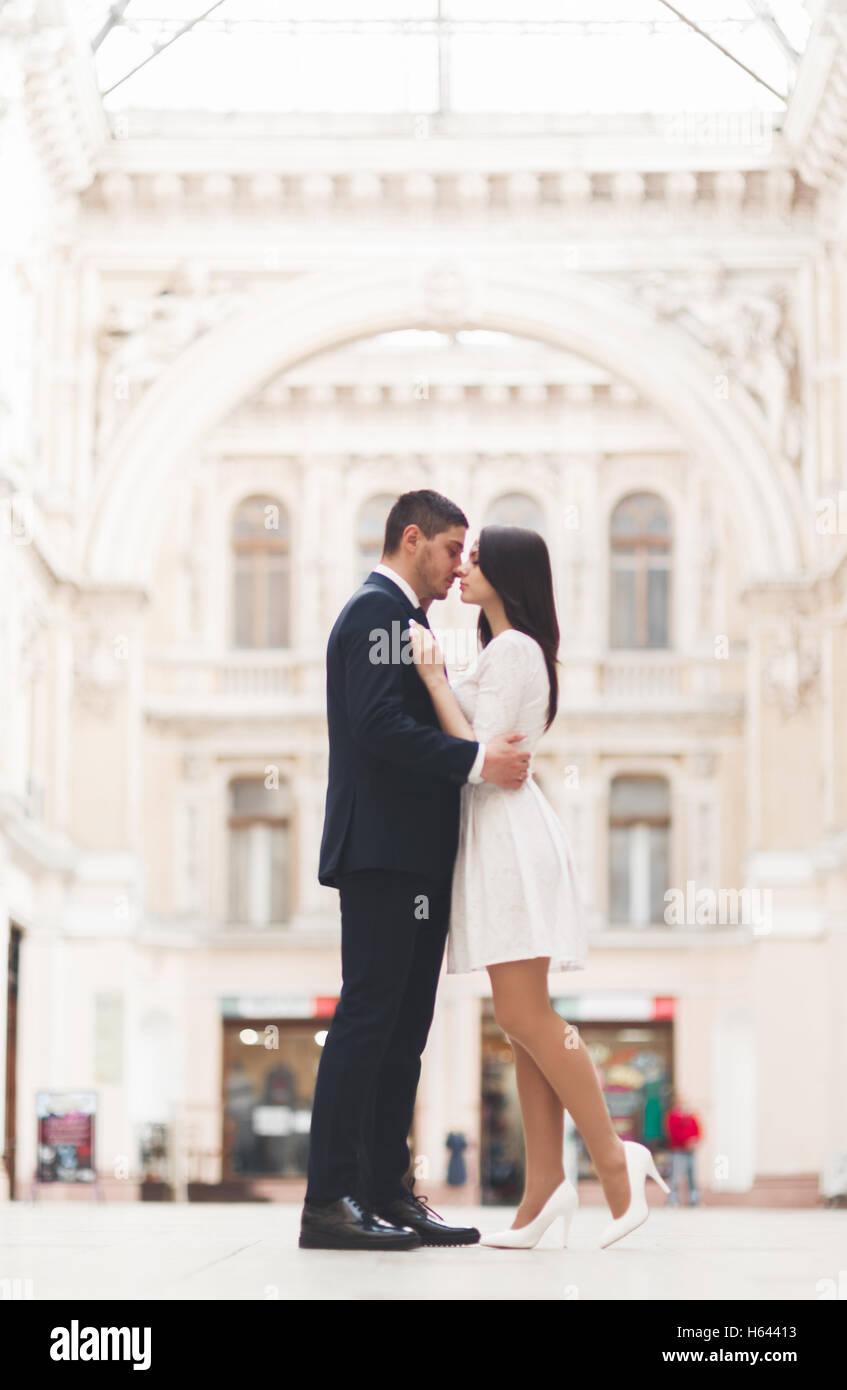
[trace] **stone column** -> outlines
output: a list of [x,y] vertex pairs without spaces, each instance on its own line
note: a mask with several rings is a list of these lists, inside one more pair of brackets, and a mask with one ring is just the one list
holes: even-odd
[[299,493],[301,501],[299,513],[292,517],[292,645],[309,657],[323,652],[325,641],[320,615],[322,582],[321,567],[328,555],[325,549],[324,529],[334,508],[328,501],[330,490],[329,471],[317,457],[305,456],[298,460]]
[[320,508],[320,555],[316,562],[320,575],[320,592],[316,615],[325,648],[326,639],[338,613],[352,592],[351,584],[354,568],[352,557],[356,542],[354,530],[355,519],[347,505],[349,457],[339,455],[322,459],[315,474],[316,501]]
[[602,812],[600,783],[591,773],[588,758],[581,754],[563,754],[556,757],[548,774],[546,764],[542,768],[542,775],[545,779],[545,794],[549,794],[550,802],[562,822],[568,836],[575,857],[584,906],[590,920],[596,916],[598,900],[599,874],[597,859],[598,818]]
[[219,913],[212,894],[213,880],[209,872],[212,850],[209,822],[210,811],[216,804],[211,759],[186,748],[182,760],[182,780],[175,786],[177,839],[174,849],[175,856],[172,909],[177,913],[204,919],[208,925],[214,919],[226,918],[226,906]]
[[803,448],[803,488],[810,507],[814,506],[821,492],[830,496],[844,483],[847,436],[847,409],[845,405],[844,326],[847,309],[847,281],[844,250],[829,248],[822,252],[814,267],[814,336],[811,381],[806,404],[814,410]]
[[82,261],[77,268],[78,285],[77,292],[78,306],[75,349],[75,412],[73,479],[72,484],[74,497],[83,504],[88,497],[93,483],[93,463],[95,455],[94,427],[96,407],[98,364],[97,345],[100,305],[100,297],[97,268],[89,262]]
[[691,775],[680,789],[685,799],[685,812],[687,823],[687,859],[679,882],[683,883],[689,878],[694,879],[696,891],[705,888],[713,891],[729,886],[722,883],[719,860],[718,815],[718,798],[715,774],[717,760],[713,753],[705,751],[691,757]]
[[54,328],[55,338],[50,393],[49,435],[44,442],[49,451],[53,498],[59,497],[66,505],[71,505],[74,489],[74,469],[76,402],[79,341],[77,317],[78,299],[78,270],[74,262],[75,253],[70,243],[56,247]]
[[293,916],[307,921],[326,912],[328,895],[318,881],[317,875],[326,789],[326,772],[324,759],[319,754],[314,753],[299,760],[292,787],[296,833],[296,854],[295,879],[297,886],[297,897],[293,904]]
[[748,615],[747,736],[746,782],[749,799],[746,883],[747,887],[773,887],[773,929],[786,925],[804,930],[812,927],[817,893],[811,868],[813,853],[824,831],[821,795],[825,719],[821,677],[822,645],[821,624],[810,592],[801,584],[767,583],[748,588],[744,594]]
[[74,824],[81,826],[89,847],[100,851],[129,850],[138,856],[141,848],[141,785],[143,750],[143,608],[147,598],[141,590],[97,592],[83,591],[74,609],[74,694],[72,714],[74,737],[71,752],[71,814]]
[[[707,1150],[711,1157],[712,1173],[699,1170],[698,1181],[707,1182],[714,1191],[749,1192],[756,1176],[756,1038],[753,1014],[749,1006],[739,1003],[720,1006],[713,1027],[711,1043],[711,1080],[709,1091],[712,1098],[708,1143],[698,1150],[698,1163],[703,1163]],[[685,1069],[680,1062],[680,1089],[685,1090]]]
[[477,1201],[479,1173],[480,1072],[481,1054],[479,998],[462,992],[445,972],[441,978],[433,1023],[424,1057],[415,1115],[415,1156],[421,1167],[417,1190],[426,1192],[425,1182],[444,1184],[450,1155],[445,1144],[450,1131],[461,1131],[469,1142],[465,1157],[468,1175],[467,1187],[454,1190],[457,1203]]

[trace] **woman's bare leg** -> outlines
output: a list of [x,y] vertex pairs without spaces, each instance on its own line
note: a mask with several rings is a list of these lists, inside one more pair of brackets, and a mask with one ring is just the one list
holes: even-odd
[[523,1199],[513,1222],[513,1229],[526,1225],[537,1216],[549,1196],[564,1180],[563,1157],[564,1129],[564,1108],[558,1096],[525,1048],[514,1037],[511,1041],[514,1055],[517,1086],[523,1125],[526,1165]]
[[[549,958],[538,958],[489,966],[497,1022],[510,1039],[523,1047],[558,1098],[560,1106],[569,1110],[585,1142],[602,1185],[613,1220],[623,1214],[630,1202],[630,1188],[623,1145],[612,1125],[594,1065],[574,1025],[567,1023],[552,1009],[547,982]],[[524,1125],[525,1132],[543,1133],[534,1114]]]

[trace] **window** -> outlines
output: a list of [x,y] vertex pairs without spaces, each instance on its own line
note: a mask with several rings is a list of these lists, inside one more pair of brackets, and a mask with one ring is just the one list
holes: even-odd
[[609,860],[610,864],[609,923],[642,926],[664,922],[665,902],[664,895],[668,888],[670,824],[668,784],[664,778],[646,776],[614,778],[611,787],[609,813]]
[[385,528],[388,515],[397,498],[395,494],[385,494],[374,495],[362,505],[359,512],[356,532],[357,542],[357,570],[358,582],[362,582],[380,561],[383,550]]
[[233,646],[243,648],[281,648],[290,645],[290,525],[287,511],[276,499],[266,496],[253,496],[242,501],[235,510],[231,534],[233,579]]
[[667,648],[670,644],[671,525],[667,507],[661,498],[651,493],[637,493],[624,498],[615,508],[610,521],[610,646],[614,648]]
[[290,788],[284,783],[278,788],[267,788],[262,778],[241,778],[230,783],[229,840],[229,917],[232,922],[258,927],[287,921],[291,914],[291,821],[292,809]]
[[544,536],[545,530],[545,519],[543,510],[535,498],[527,494],[515,492],[501,495],[488,505],[485,516],[485,524],[508,525],[522,527],[533,530]]

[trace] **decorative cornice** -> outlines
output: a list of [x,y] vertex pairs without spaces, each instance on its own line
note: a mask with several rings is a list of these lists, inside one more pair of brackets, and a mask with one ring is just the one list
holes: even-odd
[[440,169],[352,170],[348,168],[313,170],[202,171],[137,169],[112,157],[107,168],[102,168],[85,198],[85,207],[119,215],[144,211],[178,213],[236,212],[266,216],[321,212],[347,215],[353,210],[433,216],[482,212],[487,216],[530,212],[539,216],[607,213],[615,218],[653,213],[676,217],[694,214],[735,220],[740,214],[762,220],[781,219],[815,210],[815,193],[788,167],[694,171],[690,169],[601,171],[582,169],[507,170],[502,168]]
[[476,380],[376,380],[368,382],[335,380],[317,383],[290,382],[285,374],[276,378],[241,407],[242,411],[314,406],[322,409],[343,406],[406,405],[422,400],[464,407],[475,403],[484,406],[517,403],[534,407],[557,404],[648,408],[648,403],[627,383],[618,381],[550,379],[523,380],[519,373],[502,372],[492,381],[493,372],[479,370]]

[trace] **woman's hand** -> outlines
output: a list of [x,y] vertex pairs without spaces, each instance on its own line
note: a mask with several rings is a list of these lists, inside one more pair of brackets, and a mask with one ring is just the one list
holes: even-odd
[[443,655],[431,630],[413,619],[409,619],[410,644],[413,660],[418,674],[425,684],[436,684],[446,680]]

